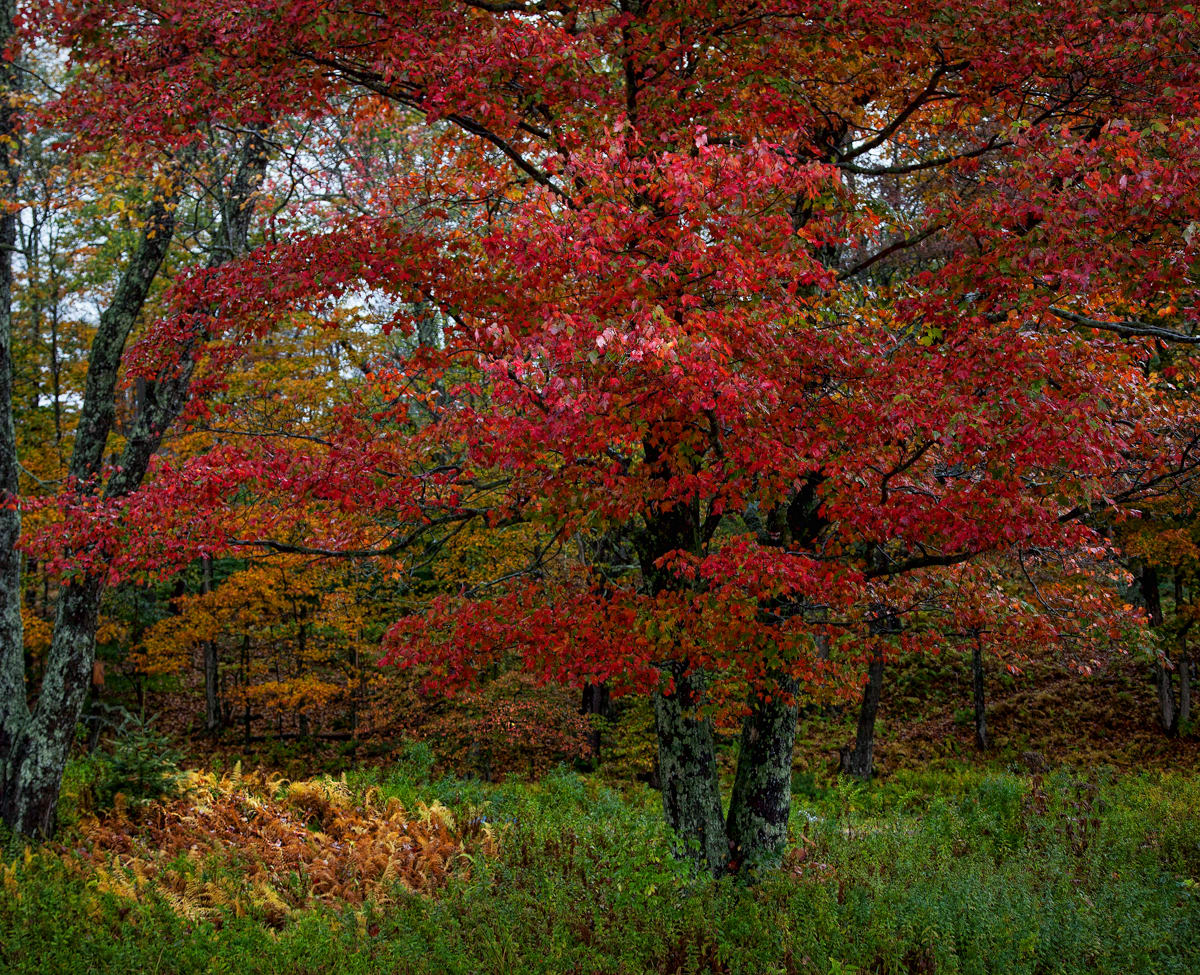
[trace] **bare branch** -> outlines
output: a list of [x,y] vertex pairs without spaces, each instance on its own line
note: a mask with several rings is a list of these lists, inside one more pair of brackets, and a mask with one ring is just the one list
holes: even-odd
[[1052,306],[1046,309],[1056,317],[1080,327],[1090,328],[1113,333],[1126,337],[1143,337],[1156,338],[1166,342],[1195,345],[1200,344],[1200,336],[1154,326],[1136,319],[1114,322],[1100,320],[1077,314],[1065,309]]

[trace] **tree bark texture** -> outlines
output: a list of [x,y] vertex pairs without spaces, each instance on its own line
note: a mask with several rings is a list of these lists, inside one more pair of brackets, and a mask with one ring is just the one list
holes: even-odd
[[[203,641],[202,646],[205,693],[205,732],[210,735],[216,735],[221,729],[221,713],[219,689],[219,664],[217,643],[210,638]],[[211,593],[213,582],[212,559],[206,555],[202,560],[202,591],[206,594]]]
[[754,696],[750,703],[751,709],[743,723],[737,767],[726,825],[732,869],[774,869],[781,863],[786,843],[792,791],[792,763],[798,715],[795,680],[781,679],[778,690],[767,699]]
[[669,691],[660,688],[655,694],[654,706],[664,813],[668,825],[678,837],[679,854],[715,875],[724,873],[728,865],[729,847],[724,826],[711,718],[703,713],[705,683],[702,673],[687,673],[684,664],[664,664],[664,671],[673,678],[673,686]]
[[[17,548],[21,531],[19,470],[13,411],[14,370],[12,336],[13,289],[12,252],[16,242],[18,215],[7,206],[17,198],[18,164],[15,151],[17,131],[16,100],[19,79],[15,62],[0,58],[0,198],[0,293],[0,771],[5,767],[9,753],[29,718],[25,687],[24,637],[21,610],[21,556]],[[9,44],[15,33],[16,0],[0,0],[0,48]]]

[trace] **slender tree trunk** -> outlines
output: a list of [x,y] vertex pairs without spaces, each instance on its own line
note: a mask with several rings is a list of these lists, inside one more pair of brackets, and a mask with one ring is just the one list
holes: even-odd
[[88,731],[87,750],[89,754],[93,753],[99,745],[104,723],[101,712],[103,705],[101,700],[105,693],[104,676],[104,665],[102,661],[95,661],[93,665],[93,672],[86,714],[84,721]]
[[1155,676],[1159,707],[1159,715],[1160,727],[1166,735],[1173,736],[1177,733],[1179,715],[1174,692],[1174,680],[1170,666],[1166,661],[1160,660],[1155,665]]
[[250,635],[244,633],[241,646],[241,663],[245,696],[243,715],[243,745],[249,745],[251,740],[251,716],[250,683]]
[[705,689],[704,676],[698,672],[688,673],[682,663],[669,663],[662,668],[675,681],[670,693],[660,688],[655,694],[654,705],[664,814],[668,825],[675,833],[679,843],[679,854],[715,875],[725,873],[729,857],[729,847],[723,820],[711,719],[701,713]]
[[1177,732],[1190,733],[1192,664],[1188,646],[1188,631],[1190,624],[1183,623],[1183,615],[1186,604],[1186,593],[1182,574],[1177,567],[1174,573],[1175,620],[1179,630],[1178,666],[1179,676],[1179,706],[1176,721]]
[[[302,621],[299,625],[298,640],[298,654],[297,677],[301,677],[304,671],[307,648],[307,625]],[[308,716],[302,706],[298,712],[298,731],[301,738],[309,737]]]
[[1191,692],[1192,662],[1188,654],[1185,643],[1180,659],[1179,668],[1179,686],[1180,692],[1177,727],[1186,730],[1190,727],[1191,717]]
[[972,676],[975,725],[975,738],[977,747],[981,750],[987,750],[990,746],[987,725],[987,720],[985,696],[985,677],[980,636],[976,633],[974,645],[972,649]]
[[50,370],[52,385],[52,400],[54,415],[55,443],[60,449],[63,440],[61,375],[58,332],[59,317],[57,305],[52,308],[50,315]]
[[[1167,735],[1175,735],[1178,721],[1171,668],[1165,658],[1160,658],[1155,665],[1155,678],[1158,697],[1160,726]],[[1143,602],[1146,609],[1151,627],[1157,630],[1161,628],[1163,620],[1158,572],[1156,566],[1142,565],[1139,582]]]
[[[0,782],[6,768],[10,753],[30,718],[26,695],[23,623],[21,613],[21,556],[17,548],[21,531],[19,500],[19,469],[13,410],[13,386],[14,374],[12,334],[13,289],[12,252],[17,240],[18,215],[8,205],[17,199],[18,163],[16,156],[18,74],[14,60],[0,59],[0,205],[0,305]],[[0,48],[6,47],[14,38],[15,0],[0,0]]]
[[[221,713],[219,687],[219,666],[217,642],[211,638],[205,640],[202,645],[205,694],[205,733],[211,736],[217,735],[221,727]],[[202,560],[202,593],[211,594],[213,584],[212,559],[206,555]]]
[[356,739],[358,735],[358,707],[360,674],[359,651],[359,642],[357,639],[353,645],[351,663],[352,682],[349,691],[349,727],[351,738]]
[[[15,831],[26,836],[50,836],[54,830],[56,806],[66,759],[88,686],[95,650],[95,632],[105,585],[103,573],[89,573],[62,586],[46,671],[34,713],[12,746],[4,772],[0,802],[0,817]],[[100,322],[92,345],[69,471],[73,486],[80,492],[95,492],[104,450],[115,419],[114,392],[125,344],[168,249],[174,230],[174,201],[158,197],[153,204],[139,246]],[[181,347],[178,366],[148,388],[145,403],[130,431],[118,466],[102,492],[107,499],[125,497],[138,489],[165,433],[184,408],[201,336]],[[226,209],[208,265],[214,266],[245,249],[252,201],[265,171],[265,148],[260,135],[252,134],[244,140]]]
[[864,688],[856,731],[855,746],[842,749],[840,765],[842,773],[865,780],[871,778],[874,770],[873,753],[876,717],[881,696],[883,668],[883,659],[876,658],[869,663],[868,680]]
[[796,694],[798,687],[793,679],[780,680],[778,691],[768,698],[752,696],[750,703],[751,711],[743,723],[737,768],[726,826],[733,870],[772,869],[779,866],[786,846],[792,791],[792,763],[798,714]]
[[[611,699],[609,685],[605,682],[588,684],[583,687],[580,713],[604,719],[611,717]],[[601,729],[599,723],[594,723],[589,736],[589,742],[593,761],[597,767],[600,762],[602,739]]]

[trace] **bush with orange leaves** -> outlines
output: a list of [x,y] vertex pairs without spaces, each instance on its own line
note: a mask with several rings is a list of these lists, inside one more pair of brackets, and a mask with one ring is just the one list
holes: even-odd
[[256,916],[280,928],[295,911],[321,904],[387,903],[403,889],[428,895],[442,887],[451,875],[466,876],[475,857],[496,855],[498,837],[479,816],[455,816],[441,804],[421,805],[412,814],[394,798],[384,799],[374,786],[357,796],[344,781],[325,779],[292,782],[259,772],[244,774],[238,768],[223,777],[191,771],[185,775],[186,797],[132,809],[118,797],[115,810],[100,816],[87,816],[79,823],[79,842],[63,857],[92,880],[99,891],[134,900],[161,898],[183,917],[220,923],[226,914]]

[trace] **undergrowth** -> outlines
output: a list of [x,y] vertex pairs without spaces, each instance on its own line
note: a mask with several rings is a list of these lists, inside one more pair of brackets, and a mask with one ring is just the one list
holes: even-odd
[[[617,789],[564,771],[535,784],[488,786],[472,781],[428,778],[429,758],[417,749],[391,774],[366,773],[323,784],[264,783],[263,816],[309,808],[303,830],[332,837],[320,795],[364,812],[363,831],[370,810],[440,808],[496,845],[461,853],[461,866],[428,887],[346,877],[335,896],[300,896],[300,878],[284,915],[214,903],[198,914],[153,891],[116,889],[102,878],[128,860],[104,860],[85,844],[95,828],[82,823],[56,850],[14,854],[0,870],[0,969],[6,972],[311,973],[754,973],[1192,973],[1200,970],[1200,782],[1188,775],[1082,776],[1065,771],[1042,777],[973,771],[901,774],[869,787],[797,776],[792,845],[783,869],[752,884],[701,877],[671,858],[656,794],[642,787]],[[156,814],[131,830],[151,862],[229,886],[262,863],[263,852],[235,830],[221,842],[243,852],[238,857],[201,855],[156,840]],[[203,793],[166,805],[202,832]],[[361,841],[342,833],[343,849]]]

